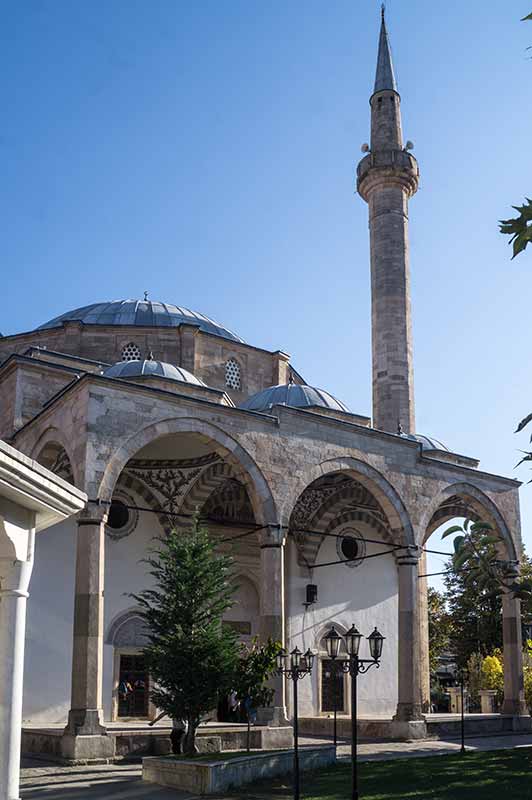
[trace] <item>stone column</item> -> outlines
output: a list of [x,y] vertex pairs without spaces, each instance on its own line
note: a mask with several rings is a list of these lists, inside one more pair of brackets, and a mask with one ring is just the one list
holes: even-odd
[[112,743],[103,724],[102,675],[103,668],[104,552],[106,511],[91,503],[78,518],[74,612],[71,702],[68,723],[64,733],[62,744],[63,756],[74,759],[107,757],[112,755]]
[[524,683],[523,668],[520,600],[516,599],[511,592],[506,592],[502,599],[503,623],[504,684],[504,698],[501,713],[517,716],[528,716],[529,712],[526,706],[524,695]]
[[[427,714],[430,710],[430,652],[429,629],[428,602],[428,587],[427,578],[418,578],[419,616],[420,640],[421,664],[420,663],[421,677],[421,694],[422,710]],[[426,553],[422,553],[419,562],[419,574],[424,576],[427,572],[427,560]]]
[[421,672],[421,658],[419,608],[418,565],[419,553],[417,548],[406,548],[397,555],[398,573],[398,705],[394,721],[396,733],[407,738],[422,738],[426,733],[426,727],[422,713]]
[[[284,645],[285,641],[284,630],[284,555],[285,537],[282,528],[277,525],[271,525],[260,532],[261,573],[260,580],[260,637],[264,642],[269,637],[280,642]],[[272,679],[272,683],[275,693],[271,708],[263,710],[262,718],[275,725],[279,725],[287,722],[284,680],[282,676],[277,676]]]
[[0,800],[19,800],[19,790],[21,738],[26,610],[29,583],[33,566],[35,529],[20,530],[20,538],[24,540],[19,548],[25,550],[25,560],[3,558],[8,552],[0,541],[0,650],[2,657],[0,664]]

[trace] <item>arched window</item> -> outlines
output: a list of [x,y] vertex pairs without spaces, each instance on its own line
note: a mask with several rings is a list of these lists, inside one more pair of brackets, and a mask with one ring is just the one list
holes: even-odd
[[122,361],[140,360],[141,356],[141,352],[139,347],[134,343],[130,342],[124,346],[122,350]]
[[225,369],[225,382],[226,386],[237,391],[241,389],[241,371],[239,363],[237,362],[235,358],[231,358],[226,362]]

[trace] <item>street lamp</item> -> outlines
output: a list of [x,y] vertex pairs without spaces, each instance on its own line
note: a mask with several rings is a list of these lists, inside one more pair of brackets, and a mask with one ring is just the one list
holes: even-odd
[[304,654],[297,647],[291,652],[289,658],[286,650],[282,649],[277,657],[277,669],[278,673],[289,677],[293,682],[294,716],[293,736],[294,738],[294,779],[293,794],[294,800],[299,800],[300,796],[300,783],[299,764],[298,741],[298,681],[306,675],[311,673],[315,656],[309,648]]
[[[359,800],[357,761],[357,678],[359,674],[364,674],[373,666],[380,667],[380,661],[382,653],[384,638],[376,628],[371,635],[367,637],[371,659],[359,659],[360,644],[363,636],[353,624],[344,637],[348,659],[342,662],[342,671],[351,676],[351,726],[352,792],[351,796],[352,800]],[[337,642],[333,634],[329,641]],[[334,626],[324,639],[334,631]],[[335,654],[338,655],[339,649],[339,644]]]
[[337,744],[337,693],[338,671],[336,663],[340,650],[342,642],[342,638],[337,632],[333,625],[328,633],[325,637],[326,650],[328,657],[332,662],[332,666],[331,673],[333,681],[333,742],[336,749]]

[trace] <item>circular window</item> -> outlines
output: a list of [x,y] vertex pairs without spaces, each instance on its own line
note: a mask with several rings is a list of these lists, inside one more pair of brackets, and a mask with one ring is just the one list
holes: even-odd
[[346,536],[341,538],[341,550],[343,555],[347,561],[352,561],[356,559],[358,554],[359,549],[357,540],[351,536]]
[[138,511],[131,507],[135,505],[133,498],[122,493],[118,496],[113,497],[109,510],[106,526],[106,532],[109,537],[114,540],[119,540],[127,536],[134,531],[138,521]]
[[366,550],[366,544],[364,538],[356,529],[350,528],[340,532],[337,536],[336,543],[338,556],[347,566],[352,567],[359,566],[365,556]]
[[126,526],[129,520],[129,511],[125,503],[120,500],[114,499],[111,504],[108,516],[107,525],[114,530],[122,528]]

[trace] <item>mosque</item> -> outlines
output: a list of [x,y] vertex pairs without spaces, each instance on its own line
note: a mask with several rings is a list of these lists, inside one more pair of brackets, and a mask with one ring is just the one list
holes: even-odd
[[[225,619],[244,641],[269,636],[317,653],[315,669],[299,686],[300,713],[309,731],[331,716],[332,704],[331,671],[322,639],[332,623],[342,632],[354,623],[366,637],[376,625],[386,638],[380,670],[371,670],[359,684],[359,714],[369,722],[382,723],[390,735],[413,738],[425,736],[429,694],[425,545],[429,536],[446,521],[460,516],[489,521],[503,537],[507,559],[518,567],[521,550],[518,482],[482,471],[476,459],[449,451],[443,444],[416,431],[415,421],[409,265],[408,202],[418,189],[418,164],[402,134],[401,107],[383,15],[374,90],[370,99],[371,137],[357,170],[357,191],[369,208],[371,267],[373,418],[354,412],[327,390],[308,385],[285,352],[260,349],[201,313],[149,298],[96,302],[63,313],[34,330],[0,337],[0,437],[88,495],[86,509],[39,535],[28,609],[23,718],[26,726],[61,727],[61,754],[71,758],[108,757],[109,723],[131,720],[147,721],[154,716],[142,651],[147,631],[129,594],[149,586],[143,559],[153,539],[174,527],[187,527],[196,509],[235,563],[236,603]],[[525,716],[519,602],[508,594],[503,602],[504,658],[504,714],[517,721]],[[281,725],[291,718],[291,686],[278,678],[268,724]],[[349,676],[344,676],[338,699],[339,716],[349,715]],[[126,699],[118,689],[126,678],[135,689]]]

